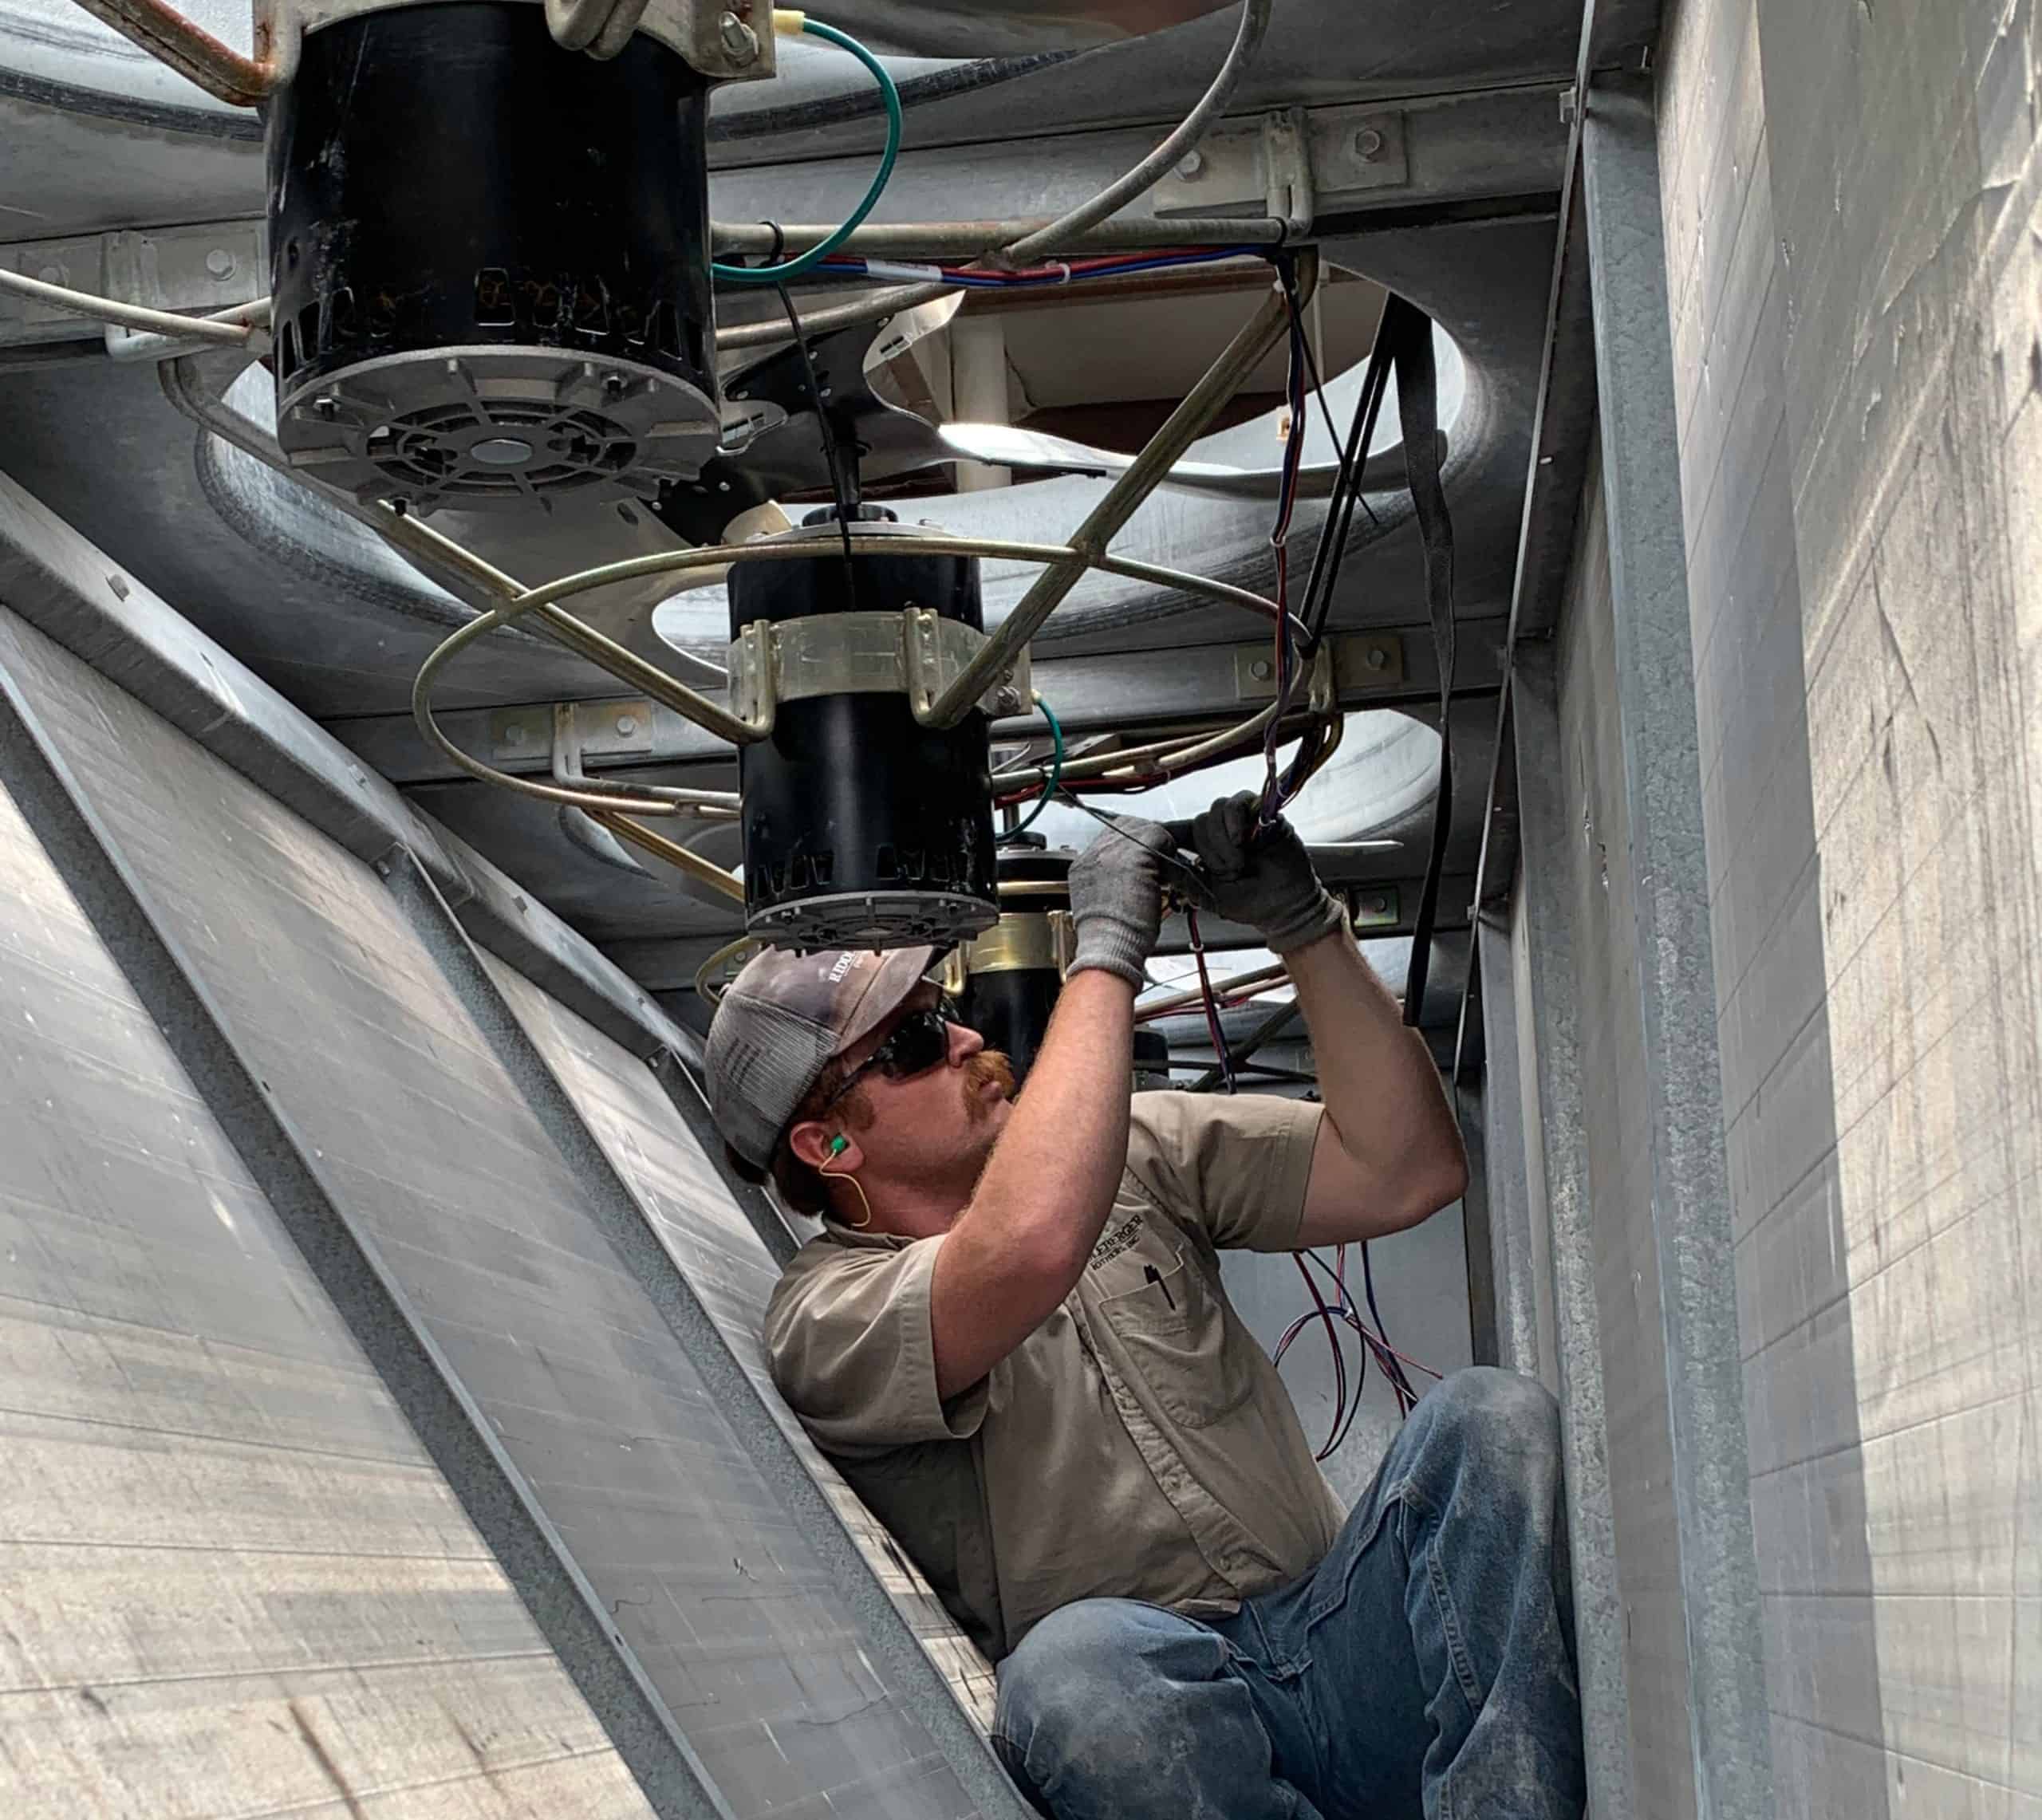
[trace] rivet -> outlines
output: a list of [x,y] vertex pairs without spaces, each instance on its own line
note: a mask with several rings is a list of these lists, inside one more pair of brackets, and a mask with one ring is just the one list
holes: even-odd
[[223,248],[214,248],[207,253],[204,262],[207,272],[216,280],[223,281],[233,277],[237,267],[237,260],[231,252]]
[[1356,153],[1362,161],[1373,161],[1382,151],[1384,142],[1382,132],[1374,127],[1364,126],[1356,132],[1354,143]]
[[1257,681],[1265,681],[1272,680],[1275,669],[1271,660],[1265,658],[1259,658],[1253,660],[1250,666],[1250,674]]
[[1381,646],[1370,646],[1365,653],[1365,663],[1367,668],[1373,671],[1381,671],[1387,666],[1387,654]]

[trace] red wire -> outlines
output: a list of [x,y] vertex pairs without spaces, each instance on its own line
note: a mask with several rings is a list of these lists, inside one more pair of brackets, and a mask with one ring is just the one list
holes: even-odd
[[1199,929],[1196,910],[1186,907],[1185,916],[1190,947],[1196,965],[1209,1035],[1215,1049],[1216,1059],[1220,1069],[1227,1093],[1232,1094],[1236,1089],[1231,1058],[1219,1019],[1218,1011]]

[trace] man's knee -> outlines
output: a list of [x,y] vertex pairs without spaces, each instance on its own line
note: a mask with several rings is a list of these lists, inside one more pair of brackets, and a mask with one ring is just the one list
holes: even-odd
[[1441,1382],[1418,1405],[1437,1438],[1480,1455],[1512,1454],[1557,1461],[1560,1442],[1560,1408],[1551,1394],[1535,1379],[1495,1368],[1472,1367],[1453,1373]]
[[1176,1685],[1216,1672],[1224,1648],[1208,1630],[1137,1601],[1096,1597],[1065,1605],[1038,1623],[999,1668],[995,1731],[1030,1759],[1082,1758],[1165,1720],[1161,1708]]

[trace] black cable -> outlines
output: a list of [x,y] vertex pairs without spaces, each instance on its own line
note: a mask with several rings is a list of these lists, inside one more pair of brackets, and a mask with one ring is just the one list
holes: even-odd
[[1387,387],[1390,362],[1382,323],[1390,317],[1387,305],[1369,354],[1333,494],[1330,499],[1300,610],[1310,634],[1304,655],[1308,660],[1322,640],[1349,535],[1354,503],[1361,493],[1361,477]]
[[[1361,1249],[1366,1301],[1378,1337],[1382,1340],[1386,1350],[1392,1347],[1377,1302],[1367,1241],[1361,1242]],[[1390,1352],[1385,1369],[1407,1397],[1414,1404],[1418,1396],[1393,1350]]]
[[[1303,353],[1309,378],[1330,443],[1340,462],[1335,483],[1335,492],[1349,480],[1349,469],[1338,430],[1333,420],[1321,374],[1308,333],[1303,339]],[[1360,484],[1358,474],[1352,478],[1362,508],[1378,530],[1382,530],[1381,521],[1374,512]],[[1299,307],[1294,298],[1294,311]],[[1362,452],[1365,466],[1366,451]]]
[[1404,1022],[1416,1029],[1421,1018],[1445,853],[1451,833],[1453,769],[1450,719],[1457,648],[1454,611],[1454,530],[1442,483],[1433,323],[1422,312],[1402,298],[1392,295],[1386,304],[1378,341],[1389,343],[1398,377],[1401,422],[1408,481],[1422,542],[1426,595],[1439,676],[1440,774],[1425,872],[1416,915],[1406,977]]
[[773,286],[781,301],[798,351],[812,404],[818,416],[822,450],[830,475],[842,541],[847,591],[846,608],[853,609],[857,605],[856,571],[850,530],[853,510],[853,491],[842,466],[842,454],[821,388],[810,350],[786,284],[779,282]]
[[1330,502],[1308,583],[1303,611],[1315,648],[1323,637],[1350,532],[1354,504],[1361,494],[1360,479],[1387,389],[1390,362],[1378,331],[1360,388],[1334,497]]

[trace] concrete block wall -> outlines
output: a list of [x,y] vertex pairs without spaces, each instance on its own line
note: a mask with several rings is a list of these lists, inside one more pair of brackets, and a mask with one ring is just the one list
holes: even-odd
[[1660,61],[1658,116],[1724,1090],[1755,1523],[1780,1814],[2009,1817],[2042,1814],[2042,26],[2033,0],[1688,0],[1669,10]]

